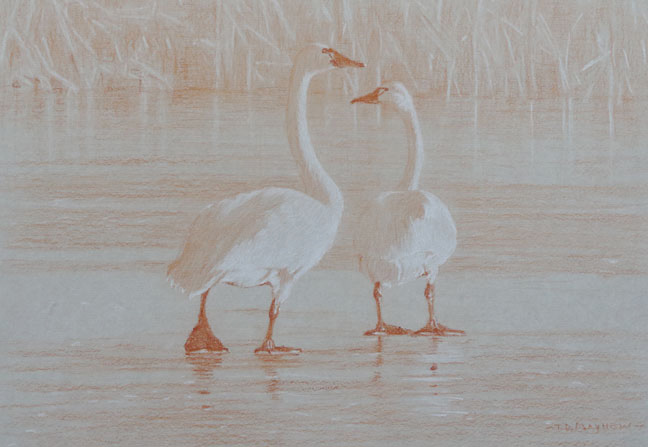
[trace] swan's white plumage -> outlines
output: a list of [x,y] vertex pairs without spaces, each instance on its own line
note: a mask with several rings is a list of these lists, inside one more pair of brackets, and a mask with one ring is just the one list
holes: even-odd
[[253,192],[245,193],[209,206],[200,213],[192,224],[181,255],[169,266],[168,277],[191,296],[199,295],[216,283],[227,283],[243,287],[250,287],[266,283],[276,285],[278,272],[282,271],[295,278],[315,265],[330,248],[337,231],[339,217],[322,203],[299,191],[282,188],[267,188]]
[[303,181],[306,193],[284,188],[267,188],[238,195],[207,207],[200,213],[191,226],[180,256],[168,268],[168,280],[191,296],[203,294],[218,282],[243,287],[270,285],[273,291],[272,313],[269,334],[280,303],[288,298],[293,282],[317,264],[333,243],[343,211],[343,199],[338,187],[322,167],[311,144],[307,121],[307,100],[308,88],[313,77],[336,68],[364,66],[322,45],[306,45],[297,55],[291,71],[286,123],[289,144]]
[[380,282],[385,286],[395,285],[407,282],[426,274],[435,276],[438,266],[444,263],[452,254],[456,247],[456,228],[448,208],[434,195],[423,190],[386,192],[381,194],[371,203],[361,218],[354,237],[355,250],[360,254],[360,270],[374,282]]
[[456,227],[449,211],[443,202],[433,194],[417,189],[423,164],[424,153],[420,126],[413,100],[404,85],[398,82],[384,84],[373,92],[355,100],[359,102],[384,103],[396,108],[403,119],[406,128],[408,144],[407,165],[398,190],[382,193],[370,203],[361,217],[354,234],[354,246],[359,258],[360,270],[374,282],[386,286],[401,284],[425,275],[429,283],[434,282],[438,269],[453,253],[456,247]]

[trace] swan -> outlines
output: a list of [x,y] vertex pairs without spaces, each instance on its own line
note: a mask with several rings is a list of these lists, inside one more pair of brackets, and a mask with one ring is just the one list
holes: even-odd
[[179,288],[191,297],[201,295],[201,301],[198,322],[185,342],[185,351],[190,352],[205,350],[223,352],[228,350],[210,329],[205,310],[205,303],[210,290],[215,284],[222,283],[240,287],[271,286],[272,300],[269,310],[269,322],[265,338],[255,353],[298,353],[301,349],[274,345],[273,328],[281,305],[289,296],[295,281],[318,263],[334,242],[343,209],[343,198],[339,189],[318,160],[311,142],[307,122],[307,96],[309,85],[313,77],[337,68],[364,67],[363,63],[349,59],[333,49],[315,43],[304,47],[298,52],[290,75],[286,125],[290,149],[299,169],[307,193],[291,189],[270,187],[239,195],[208,206],[199,214],[191,226],[180,255],[168,268],[167,277],[173,286]]
[[396,109],[400,114],[406,126],[408,146],[408,159],[404,175],[396,191],[383,192],[370,203],[362,215],[354,233],[354,247],[358,257],[360,271],[367,275],[374,285],[373,295],[377,312],[377,326],[364,335],[386,334],[390,335],[407,334],[412,331],[384,323],[381,312],[382,288],[405,283],[424,276],[427,282],[424,294],[428,304],[428,323],[414,334],[422,335],[437,335],[464,334],[461,330],[451,329],[439,323],[434,312],[435,288],[434,282],[439,268],[453,253],[456,247],[456,227],[448,209],[442,201],[434,195],[418,188],[423,162],[424,151],[420,126],[415,107],[411,95],[400,81],[383,84],[370,93],[352,100],[351,103],[384,104]]

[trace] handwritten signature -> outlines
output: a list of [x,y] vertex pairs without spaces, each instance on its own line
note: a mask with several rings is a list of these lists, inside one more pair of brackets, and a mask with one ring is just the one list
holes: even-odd
[[632,429],[643,429],[646,425],[642,423],[631,422],[623,421],[625,422],[609,423],[588,423],[576,422],[572,424],[570,423],[550,423],[545,427],[547,431],[566,432],[573,432],[597,434],[605,432],[611,432],[624,431]]

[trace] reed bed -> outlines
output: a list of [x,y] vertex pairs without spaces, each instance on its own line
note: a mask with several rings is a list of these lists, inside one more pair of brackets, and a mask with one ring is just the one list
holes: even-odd
[[648,2],[633,0],[577,0],[566,2],[555,0],[422,0],[400,1],[376,0],[123,0],[4,0],[0,9],[0,85],[75,92],[81,89],[138,87],[142,88],[251,90],[285,86],[292,56],[303,42],[316,41],[330,44],[370,64],[362,74],[355,72],[346,78],[345,87],[354,89],[390,78],[402,79],[419,93],[432,93],[445,96],[534,98],[603,96],[615,101],[645,95],[647,83]]

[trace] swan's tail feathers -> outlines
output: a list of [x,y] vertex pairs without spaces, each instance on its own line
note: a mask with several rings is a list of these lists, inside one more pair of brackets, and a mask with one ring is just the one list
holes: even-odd
[[177,260],[170,264],[167,270],[167,274],[166,279],[170,283],[171,287],[175,289],[179,289],[183,294],[187,294],[187,292],[183,286],[180,283],[176,281],[175,276],[177,272],[178,264],[179,264]]
[[200,295],[222,279],[225,273],[221,272],[212,272],[207,268],[202,268],[180,257],[169,265],[167,272],[167,280],[173,288],[178,289],[190,298]]
[[194,269],[186,265],[186,262],[182,262],[182,258],[180,257],[170,264],[167,273],[167,280],[173,288],[179,290],[190,298],[203,292],[202,290],[198,290],[202,285],[202,281],[198,281],[197,275]]

